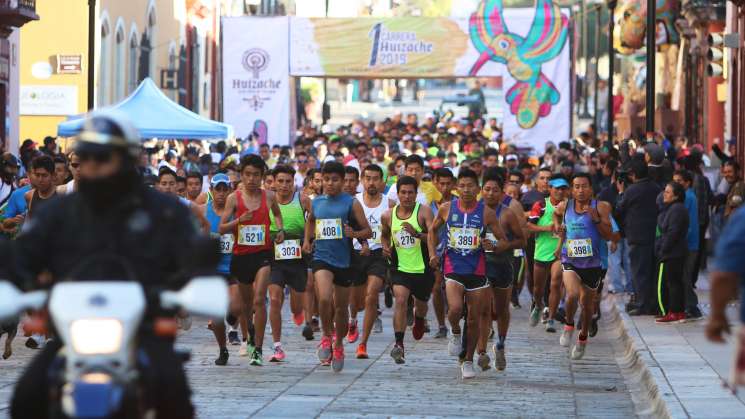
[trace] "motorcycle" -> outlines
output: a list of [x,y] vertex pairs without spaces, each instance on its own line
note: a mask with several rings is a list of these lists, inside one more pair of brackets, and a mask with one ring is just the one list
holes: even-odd
[[[146,395],[142,364],[143,353],[138,346],[137,335],[142,328],[147,302],[145,291],[138,282],[130,281],[84,282],[60,282],[49,291],[20,292],[11,282],[0,281],[0,321],[13,317],[27,310],[41,310],[46,306],[57,337],[63,345],[49,375],[59,383],[52,388],[52,417],[78,418],[149,417],[153,412]],[[228,310],[228,287],[222,277],[195,277],[179,291],[162,290],[157,296],[162,309],[186,312],[194,315],[220,319]],[[176,337],[177,327],[175,318],[155,318],[151,327],[156,335]]]

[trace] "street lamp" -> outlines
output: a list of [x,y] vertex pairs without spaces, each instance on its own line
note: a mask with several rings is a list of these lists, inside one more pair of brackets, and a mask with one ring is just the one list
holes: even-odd
[[656,0],[647,0],[646,46],[647,50],[646,63],[647,68],[646,89],[646,132],[653,132],[655,127],[655,97],[656,91],[655,87],[656,67],[655,61],[656,45]]
[[613,102],[614,67],[615,53],[613,42],[614,38],[613,34],[614,30],[614,16],[617,0],[605,0],[609,10],[609,62],[608,85],[608,102],[607,109],[608,117],[607,124],[609,145],[612,146],[613,138],[614,111]]

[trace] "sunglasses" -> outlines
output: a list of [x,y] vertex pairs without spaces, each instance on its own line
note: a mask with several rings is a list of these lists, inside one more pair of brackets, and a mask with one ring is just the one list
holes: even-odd
[[94,161],[98,163],[105,163],[109,162],[112,158],[112,153],[108,151],[94,152],[82,151],[78,153],[78,158],[82,161],[86,161],[90,160]]

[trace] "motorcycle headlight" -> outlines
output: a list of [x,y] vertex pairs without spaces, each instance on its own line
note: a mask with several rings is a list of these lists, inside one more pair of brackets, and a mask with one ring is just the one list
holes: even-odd
[[123,327],[120,321],[113,319],[80,319],[72,322],[70,329],[70,338],[73,348],[77,353],[85,355],[106,354],[117,352],[120,348],[122,343]]

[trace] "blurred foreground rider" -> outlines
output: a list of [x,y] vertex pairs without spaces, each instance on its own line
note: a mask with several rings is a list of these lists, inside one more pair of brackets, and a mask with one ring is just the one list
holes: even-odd
[[[147,325],[158,310],[152,303],[161,288],[179,288],[201,266],[215,266],[219,255],[217,245],[210,251],[209,242],[200,236],[190,220],[190,211],[175,198],[167,196],[143,185],[137,167],[140,145],[137,133],[127,121],[115,113],[93,113],[84,125],[75,148],[80,160],[80,176],[77,192],[59,198],[36,211],[14,243],[0,242],[0,265],[17,285],[26,290],[51,286],[53,282],[67,280],[85,281],[90,280],[124,279],[127,268],[131,269],[134,279],[141,282],[151,303],[143,324]],[[147,386],[145,393],[153,396],[159,418],[190,418],[195,414],[190,401],[190,392],[180,359],[174,354],[172,339],[157,337],[144,328],[139,333],[138,342],[149,358],[149,368],[144,375]],[[11,406],[11,418],[43,418],[49,415],[49,393],[54,384],[48,372],[62,344],[57,339],[51,341],[31,363],[17,383]]]

